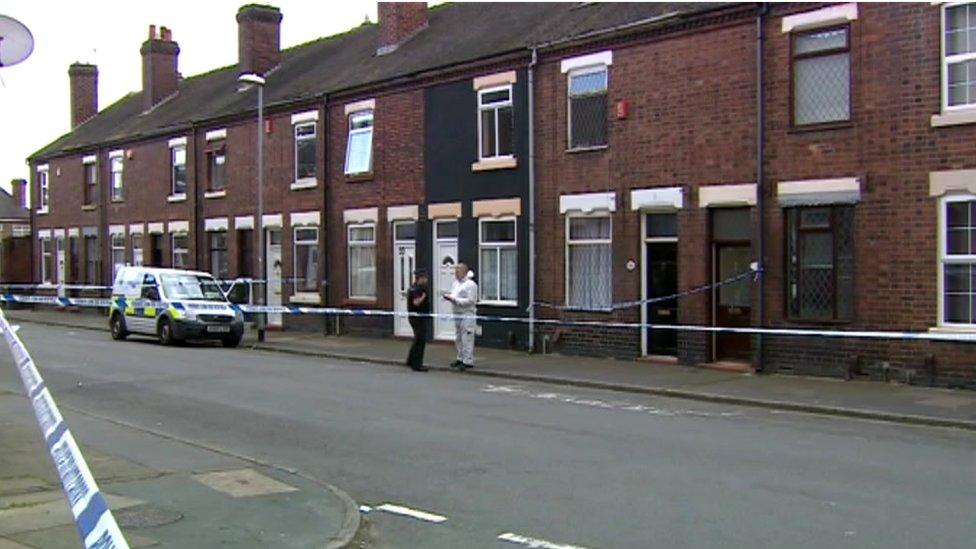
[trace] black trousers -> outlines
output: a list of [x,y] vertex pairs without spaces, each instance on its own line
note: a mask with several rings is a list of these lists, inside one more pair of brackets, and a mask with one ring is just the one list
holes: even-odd
[[428,319],[411,317],[409,321],[413,331],[414,335],[413,341],[407,359],[407,364],[412,367],[419,367],[423,366],[423,361],[427,336]]

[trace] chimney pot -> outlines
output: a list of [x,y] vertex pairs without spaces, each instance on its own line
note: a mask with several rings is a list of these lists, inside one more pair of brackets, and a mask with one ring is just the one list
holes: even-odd
[[27,181],[24,179],[13,179],[11,182],[11,195],[15,203],[18,207],[26,209],[27,208],[26,199],[26,195]]
[[239,49],[239,73],[243,74],[247,73],[264,74],[279,64],[281,59],[280,44],[280,24],[283,17],[279,8],[268,5],[247,4],[239,9],[236,18],[238,25]]
[[[160,36],[151,38],[142,44],[140,51],[142,56],[143,82],[143,109],[148,110],[177,91],[179,79],[178,74],[178,61],[179,45],[171,40],[171,30],[162,26]],[[155,28],[153,24],[151,33],[155,36]]]
[[98,99],[97,88],[98,70],[95,65],[79,63],[74,63],[69,66],[70,106],[71,128],[73,129],[97,114],[98,110]]
[[415,34],[426,28],[428,23],[426,2],[378,2],[379,40],[377,50],[377,56],[391,53]]
[[149,35],[147,39],[152,40],[156,38],[156,26],[150,23],[149,28]]

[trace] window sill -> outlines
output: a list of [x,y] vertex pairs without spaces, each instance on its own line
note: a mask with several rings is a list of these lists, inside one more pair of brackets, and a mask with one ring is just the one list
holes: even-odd
[[475,305],[479,306],[494,307],[518,307],[518,303],[510,301],[480,301]]
[[487,171],[505,169],[512,169],[517,167],[517,160],[513,157],[500,157],[498,158],[494,158],[482,159],[476,162],[472,163],[471,168],[473,172]]
[[610,314],[614,312],[614,310],[610,308],[594,308],[574,307],[569,305],[565,305],[562,311],[569,313],[602,314]]
[[838,122],[834,122],[796,126],[791,125],[787,132],[789,134],[799,134],[848,129],[853,128],[854,125],[852,121],[842,121]]
[[321,304],[321,295],[314,293],[296,293],[289,298],[289,303],[310,304],[314,304],[316,305]]
[[376,306],[376,298],[360,297],[351,297],[343,300],[342,305],[345,306]]
[[818,319],[813,319],[791,318],[787,317],[785,321],[791,324],[809,326],[813,325],[830,326],[840,326],[852,324],[853,320]]
[[112,198],[110,201],[113,203],[123,203],[125,202],[124,198]]
[[93,211],[97,208],[97,204],[85,204],[80,207],[84,211]]
[[185,202],[188,196],[184,193],[185,194],[169,195],[166,200],[170,203]]
[[930,127],[943,127],[972,124],[976,123],[976,107],[969,109],[964,109],[947,111],[937,114],[931,116]]
[[929,328],[930,333],[959,334],[976,334],[976,326],[947,326],[943,325]]
[[368,173],[354,174],[346,174],[345,177],[346,182],[349,183],[367,182],[373,180],[373,172],[366,172]]
[[37,210],[36,213],[38,215],[47,215],[49,212],[49,210]]
[[604,151],[609,149],[609,145],[601,145],[599,146],[569,148],[564,151],[568,154],[577,154],[582,153]]
[[301,179],[291,183],[290,188],[292,190],[298,190],[309,189],[314,188],[318,186],[318,181],[313,178],[307,178],[305,179]]
[[208,191],[204,193],[204,198],[209,199],[223,198],[226,197],[226,190],[218,190],[214,191]]

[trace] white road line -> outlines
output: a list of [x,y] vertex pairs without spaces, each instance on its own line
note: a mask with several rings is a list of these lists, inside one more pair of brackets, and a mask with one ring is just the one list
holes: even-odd
[[498,539],[522,545],[534,549],[586,549],[585,547],[565,544],[561,544],[517,534],[510,532],[499,534]]
[[371,507],[367,505],[360,505],[359,508],[360,512],[364,513],[368,513],[372,511]]
[[375,510],[383,511],[388,513],[410,517],[429,522],[436,523],[446,522],[447,517],[398,505],[386,503],[376,507]]

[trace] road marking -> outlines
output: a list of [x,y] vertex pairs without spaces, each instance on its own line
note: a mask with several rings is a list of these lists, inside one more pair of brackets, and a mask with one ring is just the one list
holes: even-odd
[[535,549],[587,549],[584,547],[580,546],[556,543],[545,540],[530,537],[517,534],[510,532],[499,534],[498,539],[518,544]]
[[367,505],[361,505],[360,504],[359,509],[361,513],[368,513],[372,511],[372,507],[371,507]]
[[596,399],[584,398],[562,393],[550,392],[532,392],[519,385],[496,385],[488,384],[481,389],[482,392],[526,397],[539,400],[546,400],[603,409],[637,412],[666,417],[716,417],[727,418],[741,416],[741,412],[710,412],[687,409],[667,409],[622,401],[604,401]]
[[376,510],[398,515],[411,517],[428,522],[437,523],[445,522],[447,517],[398,505],[386,503],[376,507]]

